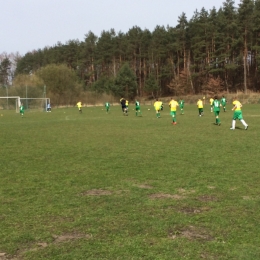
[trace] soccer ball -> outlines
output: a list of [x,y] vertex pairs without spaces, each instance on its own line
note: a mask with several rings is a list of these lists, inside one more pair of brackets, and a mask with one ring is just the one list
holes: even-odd
[[150,111],[149,107],[148,110],[149,111]]

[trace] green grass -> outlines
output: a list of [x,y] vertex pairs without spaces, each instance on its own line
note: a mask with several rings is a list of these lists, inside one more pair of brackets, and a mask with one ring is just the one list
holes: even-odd
[[6,253],[6,257],[21,259],[190,259],[260,259],[259,159],[260,161],[259,136],[260,114],[258,105],[245,105],[243,111],[244,118],[249,125],[249,130],[245,131],[241,123],[237,122],[237,129],[233,131],[229,130],[232,118],[231,106],[228,106],[228,112],[220,114],[222,125],[216,127],[214,116],[206,105],[204,117],[198,117],[196,106],[186,105],[184,115],[177,114],[178,125],[172,126],[168,108],[163,111],[160,119],[156,118],[152,107],[142,107],[143,117],[136,117],[132,106],[128,117],[122,115],[120,107],[112,107],[109,115],[101,108],[83,108],[83,114],[79,114],[76,108],[54,109],[52,113],[26,112],[24,119],[12,111],[3,111],[0,120],[1,133],[0,142],[1,146],[0,153],[1,162],[0,173],[1,188],[0,193],[0,253]]

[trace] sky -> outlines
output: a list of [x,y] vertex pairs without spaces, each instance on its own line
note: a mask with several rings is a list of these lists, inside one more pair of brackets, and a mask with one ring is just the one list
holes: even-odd
[[[218,10],[226,0],[121,0],[0,0],[1,5],[0,26],[0,53],[18,53],[23,56],[28,52],[53,46],[59,42],[63,44],[70,40],[75,40],[84,41],[86,34],[90,31],[99,37],[103,30],[108,31],[113,28],[117,34],[120,31],[125,33],[134,26],[139,26],[142,30],[147,29],[152,32],[157,25],[166,27],[168,25],[173,27],[177,25],[178,16],[184,12],[188,20],[191,18],[196,8],[199,12],[203,7],[208,11],[214,7]],[[237,7],[240,1],[235,0],[235,6]]]

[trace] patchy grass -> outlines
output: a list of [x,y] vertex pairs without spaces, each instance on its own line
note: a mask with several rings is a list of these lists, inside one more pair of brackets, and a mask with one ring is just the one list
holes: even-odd
[[232,117],[231,107],[228,107],[228,112],[220,114],[221,126],[214,125],[214,115],[206,105],[204,117],[198,117],[196,106],[186,105],[184,115],[177,114],[177,125],[171,125],[171,119],[167,108],[161,113],[162,117],[157,119],[151,106],[142,107],[143,117],[136,117],[132,106],[128,117],[122,115],[120,107],[113,107],[108,115],[101,107],[83,108],[83,114],[79,114],[76,108],[54,109],[52,113],[28,112],[23,118],[11,111],[3,111],[0,120],[1,131],[0,212],[0,259],[193,259],[260,259],[259,219],[260,215],[259,202],[259,163],[260,153],[258,141],[259,137],[260,114],[258,105],[245,105],[243,111],[245,120],[249,125],[249,130],[245,131],[239,121],[235,131],[229,130]]

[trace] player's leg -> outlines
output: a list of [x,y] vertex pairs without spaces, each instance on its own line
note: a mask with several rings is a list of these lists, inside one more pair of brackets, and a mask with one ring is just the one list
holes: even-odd
[[238,117],[238,118],[245,128],[246,131],[248,129],[248,125],[243,118],[242,112],[241,111]]
[[176,112],[175,111],[171,111],[171,113],[170,113],[172,117],[172,124],[175,124],[173,125],[177,124],[176,119]]

